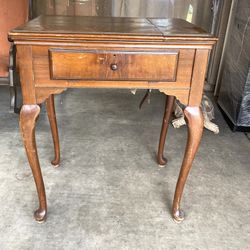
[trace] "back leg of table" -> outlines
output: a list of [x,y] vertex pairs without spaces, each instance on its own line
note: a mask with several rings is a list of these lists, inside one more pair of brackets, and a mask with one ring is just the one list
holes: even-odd
[[60,162],[60,151],[59,138],[57,125],[55,109],[54,102],[54,95],[50,95],[48,99],[46,101],[46,108],[50,125],[51,129],[52,136],[54,145],[54,155],[55,153],[54,159],[50,162],[56,167],[58,167]]
[[173,109],[175,98],[174,96],[166,96],[166,101],[164,114],[161,131],[159,144],[158,151],[157,161],[160,167],[164,167],[166,165],[167,161],[167,159],[163,156],[164,152],[164,149],[166,138],[167,133],[170,120]]

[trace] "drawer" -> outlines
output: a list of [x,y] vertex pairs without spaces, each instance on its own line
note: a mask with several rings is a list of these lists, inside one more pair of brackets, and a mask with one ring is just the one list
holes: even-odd
[[93,51],[85,50],[63,49],[49,49],[50,71],[50,75],[51,79],[58,80],[109,80],[126,81],[130,80],[137,81],[163,81],[172,82],[176,81],[179,52],[175,51],[148,52],[116,51]]

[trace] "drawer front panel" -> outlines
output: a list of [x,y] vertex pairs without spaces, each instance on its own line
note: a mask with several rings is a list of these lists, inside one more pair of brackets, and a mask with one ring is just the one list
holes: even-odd
[[158,81],[175,82],[176,79],[179,55],[179,51],[148,52],[110,51],[111,52],[75,50],[50,49],[49,53],[50,63],[50,73],[51,79],[58,80],[104,80],[142,81]]

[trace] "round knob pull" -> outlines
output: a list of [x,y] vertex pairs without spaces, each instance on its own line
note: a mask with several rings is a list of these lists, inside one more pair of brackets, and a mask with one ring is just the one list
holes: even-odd
[[115,71],[118,70],[118,65],[116,63],[112,63],[110,66],[111,70]]

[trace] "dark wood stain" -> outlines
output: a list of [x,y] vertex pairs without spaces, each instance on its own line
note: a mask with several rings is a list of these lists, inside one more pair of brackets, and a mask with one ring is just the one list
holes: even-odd
[[40,112],[39,104],[45,101],[53,137],[55,157],[51,164],[58,166],[60,159],[59,141],[54,104],[54,94],[58,94],[69,88],[127,88],[158,89],[168,96],[164,114],[157,159],[160,165],[165,165],[167,161],[163,155],[168,125],[175,98],[179,99],[186,107],[184,112],[188,125],[188,137],[186,149],[177,184],[173,204],[173,217],[178,223],[184,219],[180,204],[185,184],[201,139],[203,128],[203,119],[200,106],[208,57],[209,53],[217,39],[199,28],[183,20],[177,19],[98,17],[43,16],[29,22],[22,26],[11,31],[8,38],[16,44],[19,63],[22,91],[24,104],[20,116],[20,126],[25,147],[36,185],[39,201],[39,207],[35,213],[35,219],[39,222],[44,221],[47,214],[46,195],[36,147],[35,134],[36,121]]

